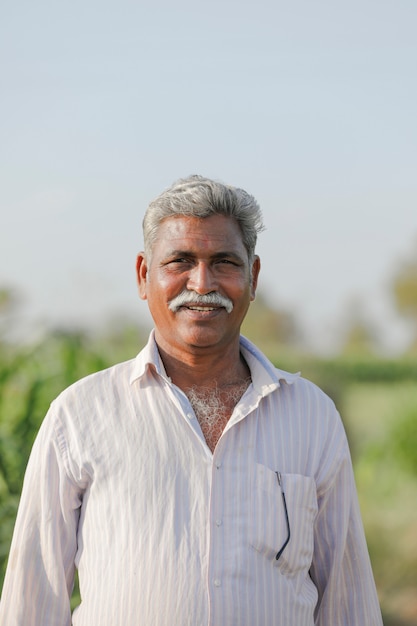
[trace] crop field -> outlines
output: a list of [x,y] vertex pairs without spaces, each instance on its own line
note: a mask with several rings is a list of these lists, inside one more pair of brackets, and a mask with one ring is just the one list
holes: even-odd
[[[310,359],[305,361],[302,373],[317,382],[334,398],[343,418],[350,443],[362,513],[378,590],[386,626],[415,626],[417,622],[417,373],[413,362],[357,362],[338,360],[332,363]],[[30,349],[0,345],[0,588],[3,580],[25,467],[35,435],[52,399],[64,388],[80,377],[118,361],[132,357],[144,342],[133,330],[125,330],[123,335],[93,341],[81,335],[60,333],[49,337]],[[291,367],[292,358],[288,358],[286,364],[274,359],[281,368],[293,370],[301,367]]]

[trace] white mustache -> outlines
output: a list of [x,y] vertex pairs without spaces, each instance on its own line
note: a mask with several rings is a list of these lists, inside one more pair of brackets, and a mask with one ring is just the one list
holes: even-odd
[[185,290],[168,303],[169,309],[174,312],[183,306],[192,305],[208,305],[222,307],[230,314],[233,309],[233,304],[230,299],[216,292],[211,292],[207,294],[198,294],[193,291]]

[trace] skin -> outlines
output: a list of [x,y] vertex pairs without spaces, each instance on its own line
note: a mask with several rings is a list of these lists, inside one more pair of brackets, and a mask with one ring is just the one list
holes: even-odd
[[[184,389],[192,385],[212,386],[221,381],[223,385],[248,375],[247,366],[241,358],[239,348],[240,328],[251,301],[255,298],[260,262],[257,255],[250,266],[247,252],[243,244],[240,228],[234,219],[219,214],[203,219],[185,216],[167,218],[160,224],[149,264],[144,252],[137,256],[137,275],[140,298],[147,300],[155,325],[155,338],[168,375],[172,378],[173,382]],[[233,310],[229,315],[223,307],[204,306],[202,310],[193,309],[191,304],[174,312],[169,309],[169,302],[185,289],[191,290],[198,294],[217,292],[229,298],[233,304]]]

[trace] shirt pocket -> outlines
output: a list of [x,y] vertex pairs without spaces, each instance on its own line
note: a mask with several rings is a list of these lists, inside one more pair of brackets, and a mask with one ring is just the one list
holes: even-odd
[[[252,488],[251,503],[252,522],[251,527],[251,544],[253,548],[267,558],[287,576],[294,576],[304,569],[306,573],[310,569],[314,548],[314,523],[317,513],[317,504],[316,487],[314,479],[303,475],[281,473],[282,492],[278,479],[277,473],[263,465],[256,464]],[[290,540],[277,561],[276,556],[288,537],[288,529],[282,491],[285,495],[290,532]]]

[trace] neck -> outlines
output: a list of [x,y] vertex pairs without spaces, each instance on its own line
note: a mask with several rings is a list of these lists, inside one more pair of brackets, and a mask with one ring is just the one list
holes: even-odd
[[203,387],[207,389],[220,389],[232,385],[241,384],[250,377],[250,371],[240,352],[238,345],[231,349],[224,351],[220,354],[182,354],[178,357],[167,352],[158,345],[159,352],[167,374],[176,385],[185,391],[193,387]]

